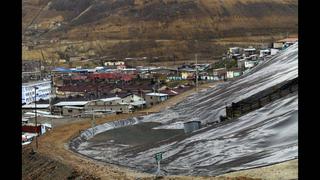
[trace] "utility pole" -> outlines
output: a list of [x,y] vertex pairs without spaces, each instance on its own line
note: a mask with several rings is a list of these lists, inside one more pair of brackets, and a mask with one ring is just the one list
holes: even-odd
[[91,122],[92,130],[92,134],[94,135],[95,119],[95,116],[93,108],[92,111],[92,124]]
[[35,93],[35,123],[36,131],[37,135],[35,136],[36,144],[36,148],[38,151],[38,140],[37,136],[39,135],[37,131],[38,130],[37,117],[37,108],[36,104],[37,98],[36,100],[37,96],[37,92],[35,91],[39,88],[36,86],[34,87]]
[[42,61],[44,61],[44,57],[42,49],[40,49],[41,54],[42,58],[42,60],[40,60],[40,80],[42,77]]
[[197,63],[198,65],[197,60],[197,54],[195,54],[195,58],[196,62],[195,66],[196,68],[196,78],[195,76],[196,80],[196,92],[198,92],[198,67]]

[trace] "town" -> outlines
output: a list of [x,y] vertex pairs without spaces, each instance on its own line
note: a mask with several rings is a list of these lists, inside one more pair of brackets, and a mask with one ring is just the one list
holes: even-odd
[[43,134],[57,125],[72,121],[76,121],[82,118],[90,118],[103,117],[112,114],[128,114],[138,111],[142,112],[147,109],[157,104],[159,104],[175,96],[193,89],[197,90],[199,85],[207,83],[229,81],[237,78],[247,73],[261,62],[271,58],[279,52],[287,48],[299,40],[296,38],[287,38],[273,43],[268,47],[259,48],[251,46],[247,47],[230,47],[218,62],[212,63],[198,63],[197,55],[195,55],[194,63],[186,64],[174,67],[137,66],[133,67],[126,65],[128,59],[120,60],[113,59],[104,61],[104,66],[95,67],[91,68],[81,67],[68,68],[64,67],[55,67],[46,72],[41,71],[43,68],[39,62],[26,63],[22,75],[23,82],[22,87],[22,145],[29,144],[37,136]]

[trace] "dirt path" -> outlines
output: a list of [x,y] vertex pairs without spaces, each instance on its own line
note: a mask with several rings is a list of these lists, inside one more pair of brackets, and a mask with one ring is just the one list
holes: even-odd
[[271,180],[288,179],[292,180],[294,179],[298,179],[298,159],[294,159],[296,160],[292,160],[277,164],[269,166],[258,168],[240,171],[224,174],[223,177],[237,177],[242,176],[254,178],[260,178],[266,180]]

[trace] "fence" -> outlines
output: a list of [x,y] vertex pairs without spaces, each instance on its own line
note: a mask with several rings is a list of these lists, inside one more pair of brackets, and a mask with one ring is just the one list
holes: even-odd
[[285,82],[272,87],[258,93],[250,97],[245,99],[226,107],[226,117],[221,117],[222,120],[228,119],[232,119],[243,115],[252,111],[260,108],[274,101],[290,94],[298,91],[298,78],[295,78],[295,79],[288,81]]

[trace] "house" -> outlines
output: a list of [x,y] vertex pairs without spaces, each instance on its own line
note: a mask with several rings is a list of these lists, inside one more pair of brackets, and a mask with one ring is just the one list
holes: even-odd
[[238,47],[231,47],[230,49],[229,47],[227,54],[228,54],[228,58],[239,59],[241,56],[241,49]]
[[108,61],[103,64],[106,66],[121,66],[125,65],[125,62],[123,61]]
[[44,134],[44,133],[52,128],[51,124],[43,123],[45,124],[37,124],[37,126],[33,123],[30,123],[22,125],[22,132],[25,133],[36,133],[40,135]]
[[182,77],[178,76],[169,76],[168,75],[167,80],[174,80],[174,81],[178,80],[182,80]]
[[286,39],[279,40],[273,43],[273,48],[276,49],[282,49],[287,47],[297,42],[298,42],[298,38],[284,38]]
[[121,98],[119,97],[113,97],[95,100],[90,102],[87,107],[87,110],[92,110],[92,109],[100,111],[113,111],[119,113],[128,113],[134,111],[134,109],[144,107],[145,103],[146,103],[143,98],[135,94],[127,94]]
[[82,113],[84,113],[85,109],[84,107],[70,106],[63,106],[62,109],[62,115],[67,116],[81,116]]
[[86,110],[93,110],[91,109],[98,110],[110,110],[110,107],[114,105],[117,105],[121,100],[121,98],[119,97],[112,97],[108,98],[98,99],[96,100],[90,101],[86,107]]
[[164,93],[147,93],[145,96],[146,106],[149,107],[164,101],[168,99],[169,95]]
[[250,57],[248,56],[256,54],[256,48],[247,48],[243,50],[244,52],[244,56],[246,57]]
[[201,80],[209,81],[214,79],[214,76],[212,75],[210,75],[206,72],[203,72],[199,73],[199,76]]
[[166,68],[162,67],[160,68],[156,68],[148,70],[153,74],[158,74],[167,75],[165,76],[169,75],[173,75],[177,74],[177,69],[170,68]]
[[214,80],[225,80],[227,76],[227,72],[226,68],[220,68],[216,69],[213,69],[213,74]]
[[[78,113],[79,113],[80,109],[81,108],[85,108],[84,109],[88,106],[89,101],[62,101],[58,103],[53,105],[53,113],[63,115],[74,115]],[[76,107],[80,107],[80,108],[74,108]],[[65,113],[67,114],[64,114]]]
[[251,68],[257,65],[258,63],[258,61],[245,60],[245,68]]
[[231,68],[233,69],[229,69],[227,72],[227,78],[230,79],[241,76],[242,75],[242,71],[240,69],[236,68]]
[[240,48],[238,47],[231,47],[230,49],[229,47],[228,53],[231,54],[240,54]]
[[246,59],[244,58],[237,61],[237,67],[241,69],[245,68],[245,63]]
[[189,68],[183,68],[185,69],[180,69],[179,71],[181,75],[181,78],[184,79],[194,79],[194,78],[196,71],[196,70]]
[[270,55],[274,55],[278,53],[280,50],[278,49],[271,48],[270,51]]
[[269,49],[263,49],[265,50],[260,50],[260,54],[259,57],[262,58],[266,56],[271,55],[271,50]]
[[[33,103],[31,104],[27,104],[22,106],[22,113],[29,112],[33,112],[35,108],[35,104]],[[36,104],[36,108],[37,110],[41,110],[44,111],[49,110],[50,104]]]
[[70,57],[69,60],[71,62],[76,61],[80,61],[81,59],[81,57]]
[[231,79],[235,76],[233,76],[233,71],[227,71],[227,79]]

